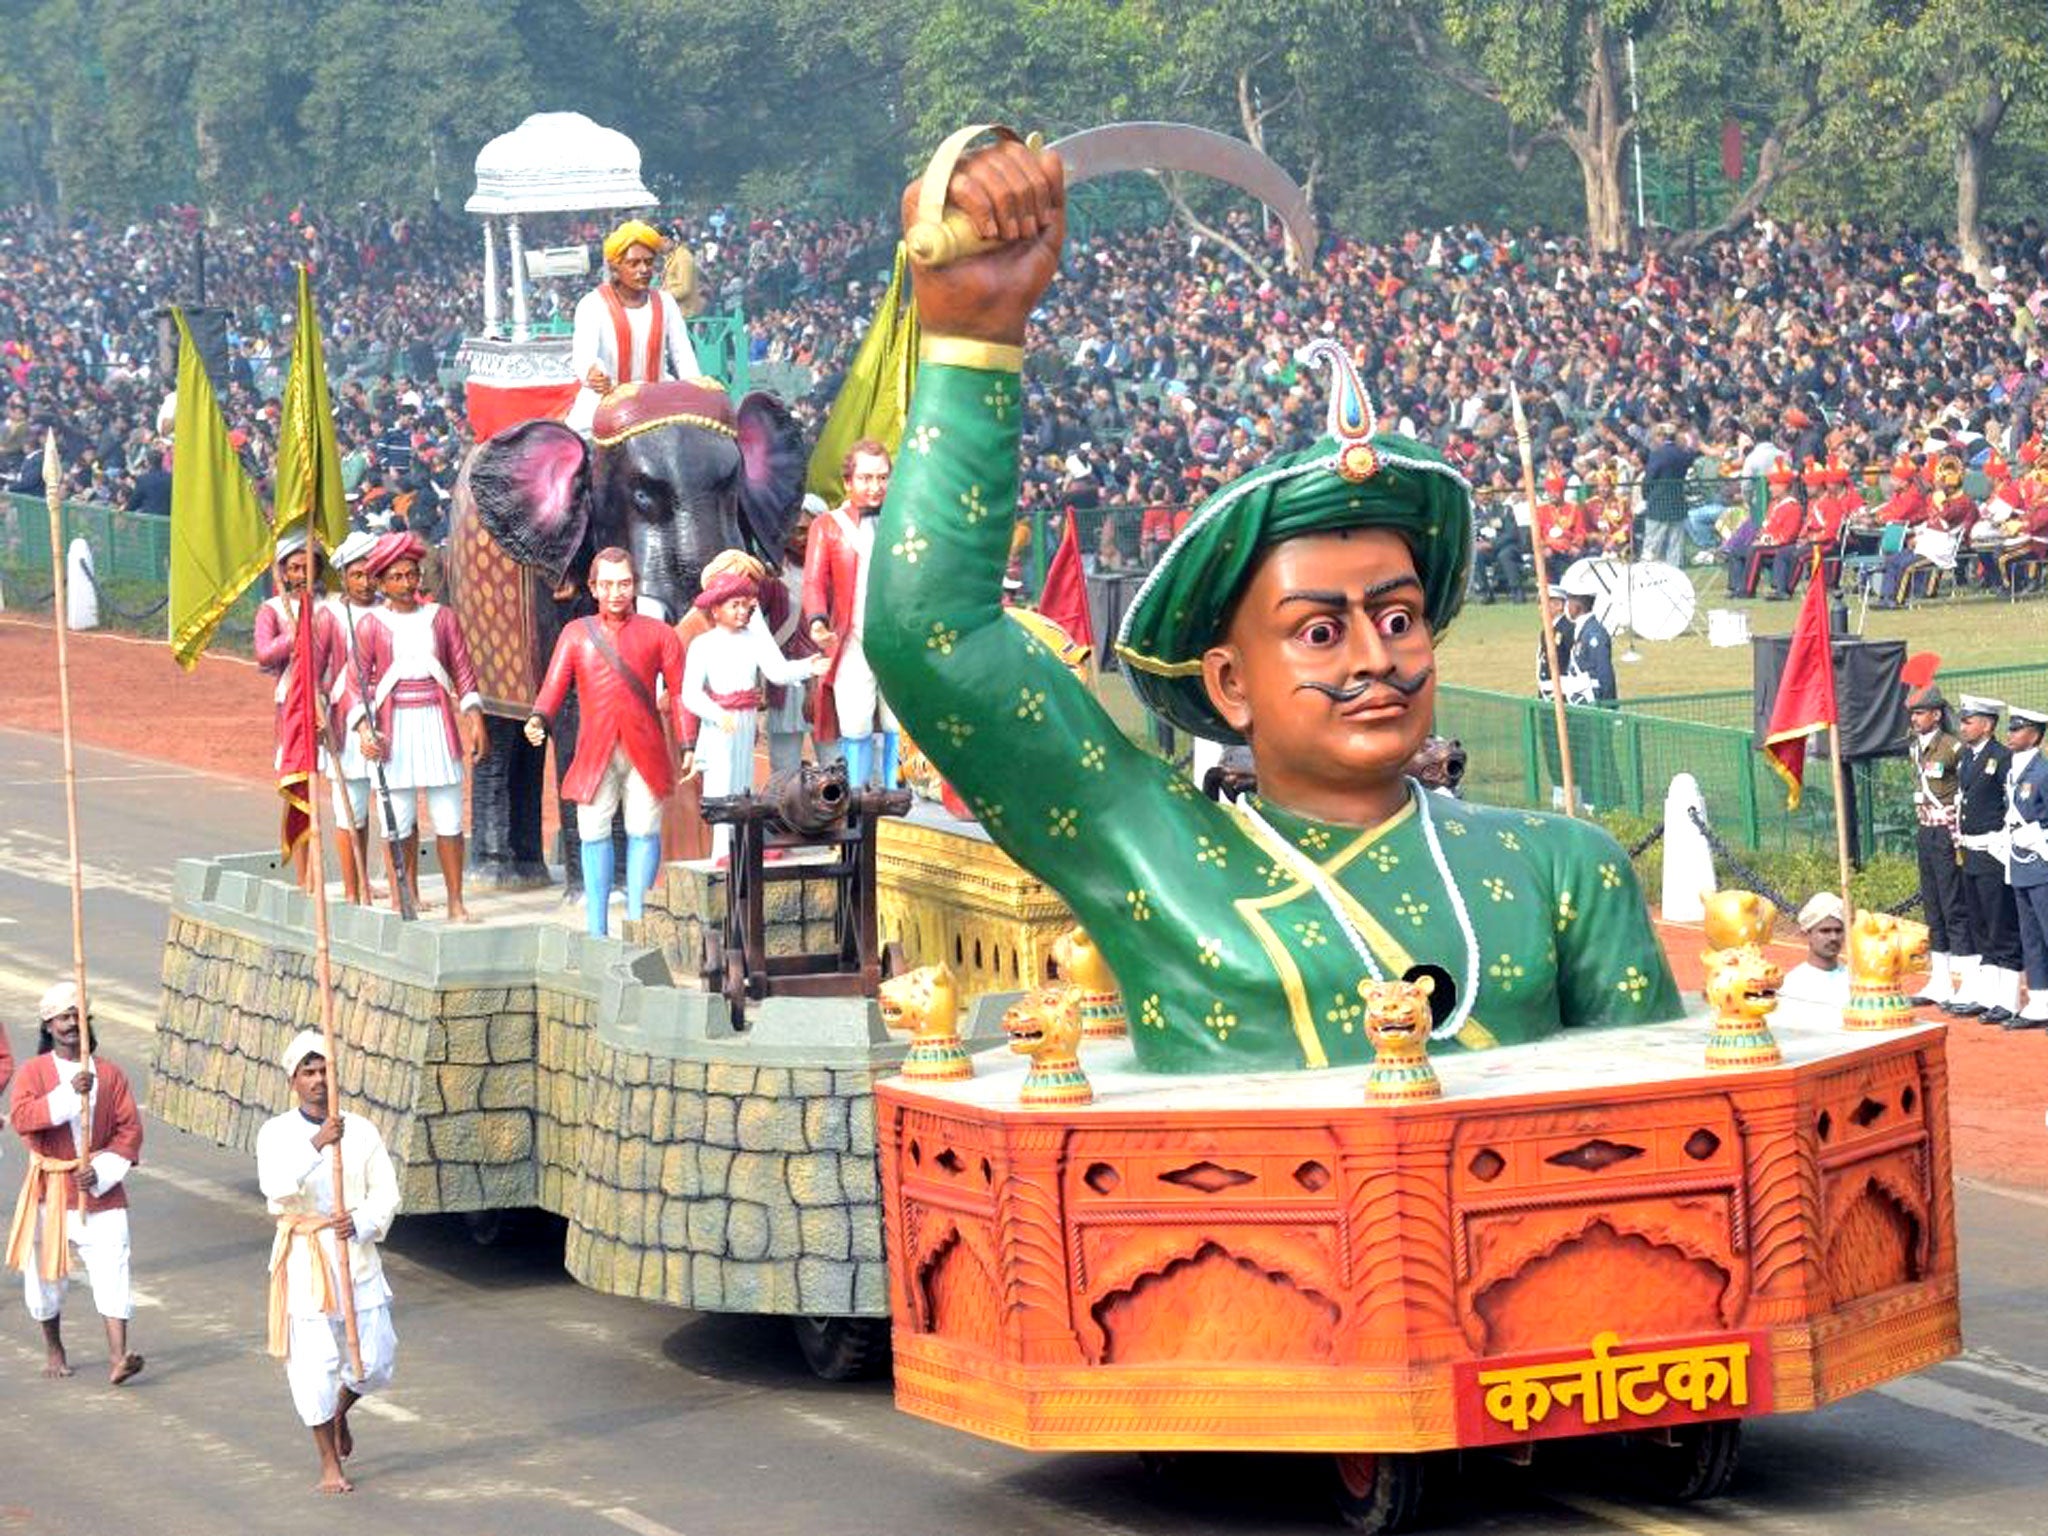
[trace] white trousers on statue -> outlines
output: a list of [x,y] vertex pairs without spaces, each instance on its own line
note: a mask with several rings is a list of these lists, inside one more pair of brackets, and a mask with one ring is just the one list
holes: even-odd
[[[417,796],[423,792],[427,801],[430,823],[437,838],[451,838],[461,836],[465,786],[458,782],[453,784],[437,785],[421,790],[391,786],[391,818],[396,826],[385,829],[387,834],[403,839],[412,835],[417,826]],[[382,810],[380,801],[379,818],[381,823]]]
[[614,817],[623,800],[627,836],[644,837],[660,832],[662,803],[632,764],[623,746],[616,747],[591,799],[576,806],[578,837],[586,843],[608,839]]
[[831,681],[838,731],[842,738],[862,740],[876,732],[895,733],[901,728],[886,701],[880,697],[877,684],[858,636],[849,636],[842,642],[838,655],[838,665]]
[[[728,711],[736,729],[728,732],[710,719],[701,720],[694,757],[701,774],[701,793],[707,799],[750,791],[753,785],[753,762],[760,712],[756,709]],[[727,824],[714,825],[711,855],[714,860],[728,856],[731,830]]]

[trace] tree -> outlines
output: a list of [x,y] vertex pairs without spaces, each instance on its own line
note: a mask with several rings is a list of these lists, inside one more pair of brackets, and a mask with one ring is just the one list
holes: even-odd
[[1518,147],[1524,155],[1534,142],[1554,138],[1569,147],[1581,170],[1588,240],[1597,252],[1619,252],[1630,244],[1628,208],[1623,190],[1622,158],[1638,117],[1628,102],[1627,41],[1654,26],[1663,0],[1558,0],[1530,5],[1521,0],[1403,0],[1399,7],[1415,54],[1430,71],[1471,94],[1503,107],[1512,122],[1533,136]]
[[1838,154],[1858,160],[1890,160],[1909,176],[1913,161],[1944,155],[1952,164],[1955,238],[1966,268],[1980,277],[1989,266],[1983,231],[1988,170],[1995,142],[2018,106],[2048,90],[2048,7],[1997,0],[1839,0],[1830,6],[1805,6],[1795,15],[1795,32],[1827,95],[1847,105],[1834,143]]

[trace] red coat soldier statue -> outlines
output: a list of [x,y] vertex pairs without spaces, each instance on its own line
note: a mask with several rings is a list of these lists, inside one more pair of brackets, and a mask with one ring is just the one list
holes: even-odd
[[[559,638],[524,733],[531,744],[540,746],[574,685],[579,699],[580,722],[574,756],[561,786],[562,799],[576,804],[588,933],[606,935],[608,901],[615,874],[611,822],[623,802],[627,836],[626,916],[637,920],[660,863],[662,807],[675,785],[674,746],[685,735],[680,695],[684,648],[671,625],[636,613],[637,573],[629,552],[613,546],[597,552],[588,579],[599,612],[568,625]],[[670,734],[666,734],[656,684],[667,687]]]

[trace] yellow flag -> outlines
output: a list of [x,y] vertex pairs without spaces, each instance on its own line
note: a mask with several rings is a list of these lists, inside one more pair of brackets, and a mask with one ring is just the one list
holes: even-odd
[[311,534],[328,554],[349,534],[349,521],[317,315],[314,308],[308,268],[298,267],[298,304],[294,346],[282,404],[275,474],[274,525],[280,534],[311,518]]
[[247,475],[229,439],[228,429],[183,312],[173,307],[180,340],[171,497],[168,616],[172,653],[182,668],[193,669],[226,611],[270,564],[275,540]]
[[909,285],[906,252],[898,243],[892,277],[828,415],[807,469],[806,488],[835,506],[844,500],[842,465],[853,443],[870,438],[880,441],[894,456],[900,444],[916,372],[919,324]]

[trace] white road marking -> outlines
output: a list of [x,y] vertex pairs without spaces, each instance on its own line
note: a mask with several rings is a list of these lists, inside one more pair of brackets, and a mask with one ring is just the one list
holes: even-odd
[[1575,1493],[1547,1492],[1542,1496],[1549,1502],[1627,1530],[1635,1536],[1707,1536],[1707,1528],[1683,1524],[1661,1515],[1647,1513],[1589,1495]]
[[[88,960],[89,1008],[98,1019],[152,1033],[158,1026],[157,1001],[154,997],[145,998],[120,983],[94,980]],[[45,973],[32,973],[0,964],[0,991],[14,991],[30,998],[38,998],[52,981],[69,976],[69,967]]]
[[2014,1360],[1988,1349],[1966,1349],[1961,1357],[1942,1363],[1945,1367],[1975,1373],[2020,1389],[2048,1396],[2048,1372],[2023,1362]]
[[1993,1183],[1971,1176],[1958,1176],[1955,1181],[1957,1185],[1971,1190],[2041,1207],[2048,1208],[2048,1193],[2029,1190]]
[[[931,1475],[973,1484],[986,1483],[990,1473],[959,1465],[954,1459],[905,1442],[898,1433],[874,1434],[818,1410],[796,1404],[784,1404],[787,1415],[822,1432],[909,1463]],[[1031,1507],[1051,1518],[1057,1526],[1093,1532],[1100,1536],[1135,1536],[1131,1529],[1054,1499],[1012,1488],[1005,1490],[1005,1497]],[[1693,1531],[1672,1536],[1702,1536]]]
[[146,1166],[145,1175],[150,1181],[164,1184],[181,1192],[236,1211],[245,1215],[261,1214],[263,1197],[255,1190],[239,1191],[210,1179],[178,1170],[166,1164],[158,1163]]
[[372,1395],[360,1399],[356,1405],[357,1410],[378,1418],[401,1424],[412,1424],[420,1422],[420,1415],[384,1396]]
[[595,1511],[604,1519],[638,1536],[684,1536],[681,1532],[626,1507],[618,1506]]
[[161,1308],[163,1304],[160,1298],[142,1289],[131,1284],[130,1297],[132,1306],[137,1309]]
[[1877,1392],[1909,1406],[1935,1412],[1970,1425],[1999,1433],[2039,1448],[2048,1448],[2048,1414],[2022,1409],[2002,1401],[1952,1387],[1923,1376],[1903,1378],[1874,1388]]
[[[73,879],[68,849],[63,840],[47,838],[21,828],[12,828],[0,837],[0,871],[30,880],[69,889]],[[112,870],[86,862],[81,867],[81,882],[85,890],[112,890],[168,905],[174,896],[171,883],[160,876]],[[46,845],[43,849],[27,845],[39,843]]]

